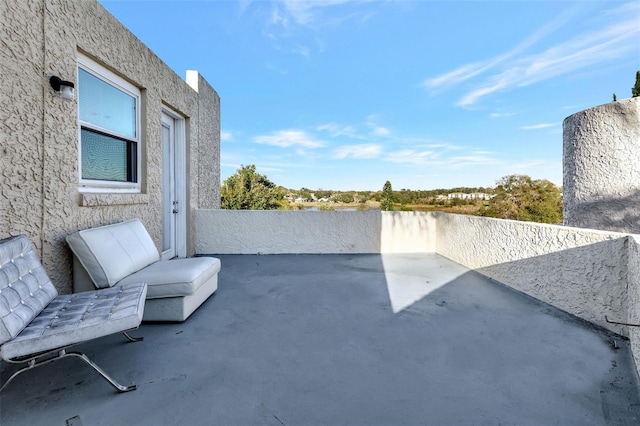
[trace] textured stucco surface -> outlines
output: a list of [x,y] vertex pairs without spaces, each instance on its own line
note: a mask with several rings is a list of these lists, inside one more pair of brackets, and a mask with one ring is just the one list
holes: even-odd
[[435,248],[435,224],[432,213],[406,212],[387,212],[365,211],[361,212],[289,211],[207,210],[196,210],[196,254],[241,254],[324,253],[390,253],[433,252]]
[[[628,274],[628,303],[629,307],[628,322],[632,324],[640,324],[640,236],[629,236]],[[640,376],[640,327],[628,327],[631,344],[631,350]]]
[[205,124],[197,126],[198,136],[195,142],[197,146],[192,146],[192,157],[190,161],[190,167],[197,171],[197,179],[193,179],[191,192],[195,202],[192,201],[191,207],[205,209],[220,209],[220,98],[211,85],[196,71],[188,70],[186,82],[198,93],[197,106],[197,122]]
[[[200,206],[215,207],[219,190],[219,98],[213,89],[197,74],[199,92],[194,90],[100,5],[94,0],[42,0],[23,2],[0,0],[0,10],[2,14],[0,64],[4,81],[2,95],[2,120],[0,158],[2,162],[0,201],[0,237],[26,233],[40,251],[43,264],[60,292],[71,291],[70,256],[63,237],[75,230],[112,223],[136,217],[142,220],[159,247],[161,240],[162,165],[161,114],[163,106],[168,106],[186,118],[188,173],[187,199],[192,209]],[[88,194],[78,192],[78,124],[77,101],[65,102],[53,95],[45,75],[51,73],[75,82],[77,69],[77,52],[81,52],[141,89],[142,170],[142,194]],[[191,234],[187,239],[193,247]]]
[[[0,69],[3,80],[3,90],[0,90],[0,118],[1,122],[0,137],[0,236],[7,236],[10,229],[14,234],[23,233],[34,236],[31,241],[38,250],[42,250],[42,237],[40,231],[42,226],[43,196],[43,147],[42,140],[43,118],[43,65],[44,52],[42,48],[43,41],[42,2],[10,2],[2,0],[0,4],[0,18],[3,22],[0,26]],[[24,39],[29,39],[30,43],[25,43]],[[25,159],[30,159],[27,165]]]
[[435,252],[436,242],[436,223],[434,214],[429,212],[392,212],[385,211],[378,212],[381,216],[380,253],[412,253]]
[[606,323],[605,316],[625,322],[628,307],[627,280],[628,237],[624,234],[526,222],[437,213],[437,253],[545,302],[549,303],[579,317],[624,335],[629,334],[625,328]]
[[566,118],[563,124],[564,168],[563,189],[564,225],[640,234],[640,98],[632,98],[591,108],[572,115]]
[[[191,196],[189,201],[190,211],[200,208],[207,209],[220,209],[220,99],[217,93],[197,71],[189,70],[186,76],[187,84],[199,94],[195,112],[198,120],[193,120],[190,129],[192,136],[198,135],[192,138],[191,156],[188,162],[191,176],[197,176],[197,179],[192,179],[188,182]],[[194,222],[189,215],[187,226],[190,235],[195,235],[195,227]],[[193,254],[195,249],[195,239],[191,237],[188,241],[188,253]]]

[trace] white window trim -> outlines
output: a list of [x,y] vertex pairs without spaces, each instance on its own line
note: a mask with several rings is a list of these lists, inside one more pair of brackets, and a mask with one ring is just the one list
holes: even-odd
[[[139,89],[114,73],[96,63],[86,56],[78,52],[77,57],[78,69],[81,68],[111,85],[135,98],[136,102],[136,134],[135,138],[123,135],[80,120],[79,105],[78,101],[78,169],[79,191],[89,193],[141,193],[142,156],[141,119],[141,94]],[[120,182],[82,179],[82,156],[81,131],[82,127],[135,141],[136,145],[136,172],[137,182]],[[75,79],[78,81],[78,74]]]

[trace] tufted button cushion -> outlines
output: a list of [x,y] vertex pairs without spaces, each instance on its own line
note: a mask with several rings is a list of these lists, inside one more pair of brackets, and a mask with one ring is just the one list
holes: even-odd
[[97,288],[106,288],[112,286],[125,277],[159,260],[160,256],[156,247],[140,220],[136,219],[124,222],[80,231],[69,235],[66,239],[70,247],[87,272]]
[[136,328],[142,320],[147,286],[143,283],[136,283],[122,287],[117,287],[94,291],[58,296],[32,321],[28,324],[20,334],[12,340],[3,344],[0,348],[0,355],[4,360],[58,348],[104,336],[125,330]]
[[16,337],[57,295],[57,291],[49,279],[32,247],[28,238],[24,234],[0,240],[0,345]]

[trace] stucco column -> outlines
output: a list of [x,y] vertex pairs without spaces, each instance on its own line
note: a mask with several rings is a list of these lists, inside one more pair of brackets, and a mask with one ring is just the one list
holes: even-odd
[[640,233],[640,98],[633,98],[602,105],[573,114],[565,119],[563,125],[564,168],[563,175],[563,218],[565,225],[579,227],[633,233]]

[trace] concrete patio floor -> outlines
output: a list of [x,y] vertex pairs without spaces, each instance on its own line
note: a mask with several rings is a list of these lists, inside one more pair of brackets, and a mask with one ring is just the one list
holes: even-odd
[[[131,335],[144,336],[142,343],[127,343],[121,334],[76,346],[122,384],[137,383],[137,391],[120,394],[79,359],[65,359],[21,374],[0,395],[0,425],[507,425],[640,425],[640,392],[627,341],[486,278],[436,254],[405,255],[218,255],[222,262],[218,291],[186,322],[175,324],[145,323]],[[5,381],[16,367],[1,362],[0,375]]]

